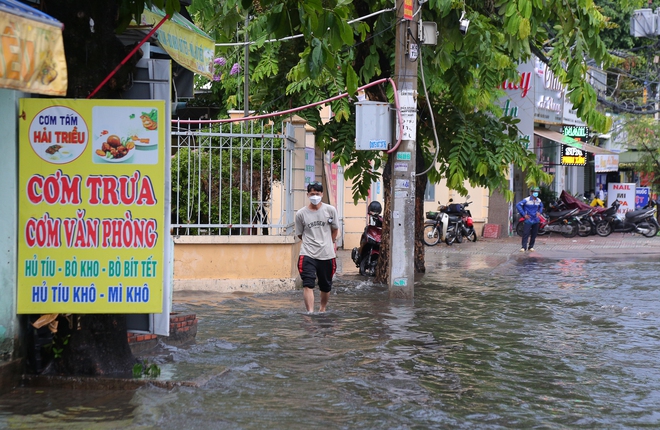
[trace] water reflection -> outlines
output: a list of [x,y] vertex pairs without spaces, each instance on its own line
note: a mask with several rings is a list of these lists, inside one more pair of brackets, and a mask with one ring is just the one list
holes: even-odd
[[[174,306],[178,312],[195,312],[200,320],[196,344],[185,347],[168,347],[157,358],[175,374],[208,375],[201,387],[182,387],[169,391],[148,387],[114,398],[108,394],[95,403],[69,395],[47,393],[47,402],[30,395],[0,398],[0,426],[38,428],[103,424],[125,428],[307,428],[320,425],[326,428],[560,428],[590,427],[619,428],[657,427],[660,423],[656,405],[660,402],[658,356],[660,291],[655,280],[658,264],[653,261],[587,260],[445,254],[429,265],[429,273],[416,285],[414,302],[390,301],[386,288],[353,278],[337,281],[327,314],[306,315],[299,291],[267,295],[218,297],[208,293],[189,293]],[[213,371],[220,368],[230,369],[225,375]],[[73,413],[83,407],[86,414]]]

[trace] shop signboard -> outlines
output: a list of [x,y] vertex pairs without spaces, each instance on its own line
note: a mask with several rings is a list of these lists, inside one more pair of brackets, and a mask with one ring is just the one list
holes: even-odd
[[594,154],[595,173],[599,173],[612,172],[617,172],[619,168],[619,154]]
[[618,200],[621,204],[616,214],[623,215],[627,212],[635,209],[636,195],[636,183],[608,183],[607,207],[611,206],[614,200]]
[[567,166],[582,166],[586,165],[586,152],[583,150],[572,146],[561,144],[561,155],[560,164]]
[[534,128],[534,90],[533,86],[534,82],[533,75],[534,65],[531,60],[518,66],[518,70],[520,77],[511,81],[504,81],[500,87],[506,94],[499,102],[503,112],[503,116],[509,116],[521,120],[517,125],[522,138],[528,142],[528,149],[533,149],[532,147]]
[[635,209],[640,209],[644,207],[649,203],[650,195],[650,187],[636,187]]
[[166,163],[166,126],[164,101],[141,100],[20,99],[19,111],[24,113],[19,122],[19,167],[18,280],[17,311],[21,314],[69,313],[86,314],[123,313],[162,313],[166,243]]
[[535,100],[534,109],[534,121],[547,124],[562,124],[564,111],[564,97],[565,89],[563,85],[546,64],[536,57],[534,57],[535,61],[534,72],[534,96]]

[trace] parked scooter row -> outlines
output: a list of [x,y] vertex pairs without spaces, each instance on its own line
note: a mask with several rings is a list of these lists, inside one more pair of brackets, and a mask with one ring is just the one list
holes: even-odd
[[[426,213],[423,240],[426,245],[433,246],[443,240],[447,245],[451,245],[456,242],[462,243],[464,238],[476,242],[478,237],[475,230],[471,213],[467,208],[472,202],[467,201],[462,204],[454,204],[451,198],[448,205],[444,205],[440,204],[437,211],[431,211]],[[468,194],[467,199],[471,198]]]
[[[656,236],[660,227],[654,214],[657,209],[657,201],[651,199],[645,208],[634,211],[630,211],[623,215],[617,213],[621,203],[617,199],[609,208],[591,207],[579,201],[566,192],[562,192],[559,199],[549,205],[549,211],[540,216],[541,224],[539,230],[539,235],[551,232],[557,232],[566,237],[573,237],[577,235],[584,237],[597,234],[604,237],[614,232],[628,232],[639,233],[649,237]],[[524,218],[520,218],[516,227],[517,234],[522,236]]]
[[[538,234],[541,235],[552,232],[559,233],[568,238],[575,237],[578,233],[580,224],[577,217],[580,212],[578,208],[570,209],[565,209],[564,206],[557,202],[549,205],[549,211],[543,214],[539,214],[540,224]],[[519,236],[523,236],[524,221],[524,217],[520,217],[516,226],[516,231]]]
[[645,208],[626,212],[624,215],[616,213],[621,203],[617,198],[613,203],[609,209],[602,214],[603,219],[596,224],[596,233],[600,236],[606,237],[613,232],[621,232],[626,233],[628,232],[641,234],[647,237],[655,237],[660,229],[655,213],[657,209],[658,201],[651,199]]

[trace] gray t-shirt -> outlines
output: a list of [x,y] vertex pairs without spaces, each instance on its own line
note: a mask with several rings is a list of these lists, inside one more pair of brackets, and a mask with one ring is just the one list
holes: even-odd
[[308,256],[320,260],[329,260],[336,257],[331,233],[331,229],[338,229],[337,211],[333,206],[323,203],[318,210],[311,210],[308,205],[302,208],[296,213],[295,220],[296,235],[302,236],[302,245],[300,251],[300,255]]

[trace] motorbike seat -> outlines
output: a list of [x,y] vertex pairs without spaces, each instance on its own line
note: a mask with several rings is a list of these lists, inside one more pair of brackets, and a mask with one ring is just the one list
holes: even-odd
[[459,215],[450,214],[449,217],[449,222],[452,223],[456,222],[462,219],[463,218]]
[[626,219],[630,219],[638,217],[644,215],[648,212],[652,213],[652,210],[646,209],[637,209],[639,210],[629,211],[625,213],[625,217]]
[[575,209],[569,209],[567,210],[566,210],[550,212],[547,214],[552,218],[558,218],[563,217],[570,214],[570,213],[575,212]]
[[605,217],[614,215],[616,212],[618,207],[612,206],[610,207],[604,211],[601,212],[601,216]]

